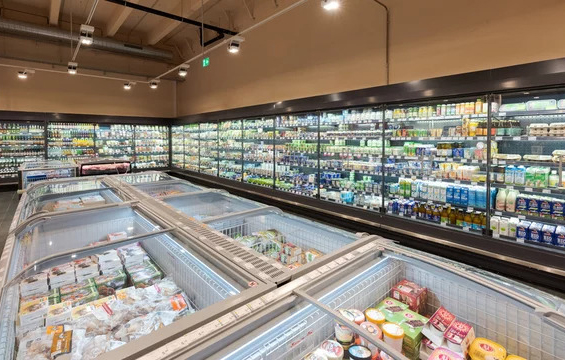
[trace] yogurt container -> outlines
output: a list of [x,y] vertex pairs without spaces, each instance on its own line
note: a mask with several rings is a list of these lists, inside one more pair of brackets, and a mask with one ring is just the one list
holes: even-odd
[[548,224],[544,224],[542,228],[542,232],[541,241],[543,243],[549,244],[553,244],[554,242],[556,226]]
[[365,311],[365,314],[366,320],[370,322],[379,326],[383,324],[385,321],[385,315],[380,311],[375,308],[370,308]]
[[371,350],[367,347],[362,345],[354,345],[349,348],[348,352],[350,360],[371,360],[372,358],[372,354]]
[[505,360],[507,353],[505,348],[501,345],[493,341],[483,338],[476,338],[472,343],[469,349],[469,355],[472,360]]
[[517,225],[516,230],[516,239],[523,242],[523,241],[528,240],[529,240],[529,229],[531,225],[531,222],[527,221],[522,221]]
[[557,246],[565,247],[565,226],[557,226],[555,231],[554,242],[553,244]]
[[328,360],[342,360],[344,356],[344,350],[342,346],[336,341],[332,340],[326,340],[321,344],[320,349],[323,350],[323,354],[325,355]]
[[334,328],[335,334],[336,339],[341,343],[349,343],[353,342],[354,334],[353,330],[346,326],[339,324],[335,324]]
[[529,228],[528,234],[528,239],[532,241],[542,242],[542,228],[543,227],[541,223],[533,222],[532,222]]

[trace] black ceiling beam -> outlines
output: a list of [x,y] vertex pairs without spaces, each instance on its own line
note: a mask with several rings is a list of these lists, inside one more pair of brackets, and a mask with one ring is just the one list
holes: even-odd
[[196,26],[215,31],[222,34],[227,35],[237,35],[237,32],[212,25],[200,22],[180,16],[158,10],[130,2],[122,0],[105,0],[108,2],[127,7],[137,10],[152,14],[185,23]]

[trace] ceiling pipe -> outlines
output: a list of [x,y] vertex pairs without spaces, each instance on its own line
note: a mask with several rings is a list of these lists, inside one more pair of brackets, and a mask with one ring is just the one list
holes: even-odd
[[222,34],[229,35],[233,36],[239,34],[235,31],[204,23],[199,22],[195,20],[172,14],[148,7],[137,4],[122,0],[105,0],[108,2],[119,5],[132,8],[136,10],[142,11],[151,14],[163,17],[196,26],[215,31]]
[[[61,29],[47,27],[11,20],[0,18],[0,33],[15,35],[29,39],[39,40],[51,42],[65,42],[74,41],[79,42],[79,34],[71,36],[69,32]],[[93,44],[89,46],[95,49],[135,56],[154,59],[167,62],[173,59],[173,52],[151,47],[124,43],[119,42],[111,39],[99,37],[94,37]]]

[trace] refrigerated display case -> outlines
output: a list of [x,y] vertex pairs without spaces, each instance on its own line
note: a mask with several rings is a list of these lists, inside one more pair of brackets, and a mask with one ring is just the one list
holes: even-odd
[[320,120],[320,199],[377,211],[382,209],[382,165],[383,143],[383,113],[381,108],[360,108],[322,112]]
[[215,220],[229,214],[248,212],[251,210],[266,207],[266,205],[243,198],[234,196],[224,191],[218,190],[206,190],[198,192],[194,192],[186,194],[168,196],[163,198],[163,202],[175,209],[180,211],[192,219],[206,223]]
[[37,181],[73,177],[77,177],[77,165],[72,161],[46,160],[41,160],[34,162],[26,162],[18,169],[19,185],[20,189],[25,189],[32,183]]
[[9,122],[0,122],[0,179],[13,180],[17,178],[18,174],[18,169],[24,162],[33,162],[39,160],[44,159],[45,155],[44,123],[14,122]]
[[[46,331],[46,326],[70,325],[71,332],[65,333],[72,358],[91,359],[101,355],[110,358],[137,357],[141,353],[164,344],[183,334],[183,329],[200,323],[209,316],[234,309],[239,303],[246,302],[273,288],[192,243],[147,208],[123,202],[121,205],[99,209],[37,217],[21,224],[7,241],[2,260],[2,275],[3,285],[0,327],[3,335],[0,341],[0,358],[52,358],[53,334]],[[48,291],[44,302],[41,298],[43,291]]]
[[200,172],[213,176],[218,176],[218,123],[201,123],[199,131],[199,147],[200,151],[199,160],[199,164]]
[[183,125],[177,126],[171,126],[172,156],[172,166],[179,168],[184,168],[184,144]]
[[48,147],[48,159],[89,159],[97,157],[95,138],[95,124],[89,123],[52,123],[50,122],[47,127],[48,131],[48,137],[47,141]]
[[169,167],[169,131],[168,126],[148,125],[135,125],[135,142],[135,160],[132,166],[137,169],[158,168]]
[[189,170],[199,172],[199,158],[200,154],[199,149],[199,133],[200,129],[199,124],[191,124],[189,125],[184,125],[184,156],[185,154],[184,163],[184,168]]
[[242,129],[243,124],[242,120],[236,120],[232,121],[219,122],[218,145],[219,169],[219,176],[222,177],[234,180],[241,181],[243,164],[242,163],[243,158]]
[[243,148],[243,181],[251,184],[268,187],[274,187],[274,150],[275,118],[263,118],[259,119],[243,119],[243,134],[242,138]]
[[312,114],[300,114],[296,115],[280,116],[276,118],[275,155],[275,189],[287,191],[306,196],[316,197],[318,193],[319,177],[319,118],[317,113]]
[[150,197],[159,198],[167,196],[202,191],[204,188],[193,184],[187,181],[179,180],[173,180],[167,181],[151,182],[139,184],[134,184],[133,187],[138,190],[150,196]]
[[130,184],[137,184],[152,183],[164,181],[165,182],[178,180],[178,179],[167,174],[162,172],[156,171],[146,171],[138,173],[114,176],[110,179],[115,179],[116,181],[125,183]]
[[[327,340],[326,349],[337,359],[342,354],[349,355],[347,350],[360,343],[369,350],[365,358],[370,359],[383,352],[393,359],[407,359],[428,358],[431,351],[424,344],[433,343],[421,334],[428,322],[428,317],[442,307],[442,314],[449,312],[452,316],[443,332],[451,333],[449,324],[455,319],[459,338],[443,344],[444,348],[453,349],[463,340],[469,341],[467,350],[481,348],[493,355],[495,346],[498,358],[502,359],[511,354],[526,359],[562,360],[565,349],[565,325],[562,300],[533,288],[512,281],[500,282],[498,277],[443,258],[431,257],[419,252],[378,240],[370,247],[364,246],[348,254],[357,259],[343,266],[335,264],[331,268],[319,269],[288,285],[262,297],[267,306],[250,317],[231,326],[218,325],[216,333],[209,335],[204,343],[186,343],[175,350],[175,358],[208,359],[290,359],[305,359],[307,355],[317,351]],[[427,289],[419,314],[409,309],[410,298],[395,302],[393,287],[405,280]],[[386,321],[399,324],[404,332],[399,344],[403,353],[394,348],[395,341],[382,340],[382,331],[377,331],[371,321],[380,322],[379,317],[367,320],[364,312],[371,308],[369,315],[382,315]],[[437,358],[464,359],[466,355],[453,355],[453,350],[439,350],[445,354]],[[359,339],[351,345],[351,335]],[[440,336],[435,341],[446,341]]]
[[96,154],[101,159],[113,158],[114,159],[125,159],[133,162],[134,152],[134,132],[133,125],[119,124],[95,124],[96,146]]

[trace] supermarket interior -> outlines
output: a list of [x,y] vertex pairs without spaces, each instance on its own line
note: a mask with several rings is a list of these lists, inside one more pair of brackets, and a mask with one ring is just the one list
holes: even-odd
[[447,1],[443,0],[0,0],[0,360],[180,359],[265,360],[565,360],[565,48],[561,47],[565,2],[556,0]]

